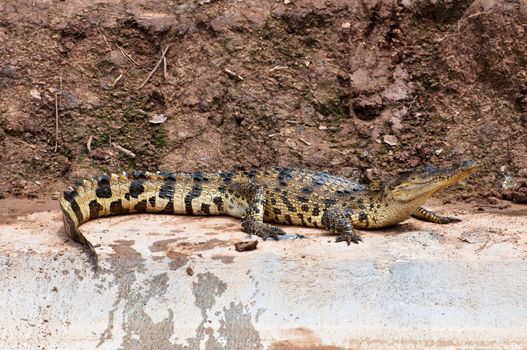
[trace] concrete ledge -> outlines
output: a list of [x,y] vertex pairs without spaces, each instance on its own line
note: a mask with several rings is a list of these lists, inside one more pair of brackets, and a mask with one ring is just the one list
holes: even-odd
[[322,236],[325,231],[285,226],[288,233],[303,233],[308,238],[260,242],[256,251],[240,253],[234,251],[233,243],[247,238],[236,219],[153,215],[124,216],[97,220],[84,225],[82,229],[96,245],[102,270],[96,274],[92,271],[87,254],[80,246],[67,240],[63,233],[59,213],[55,211],[32,214],[0,227],[0,336],[6,349],[336,349],[344,348],[363,349],[395,348],[400,349],[493,349],[497,348],[518,349],[527,347],[527,222],[520,209],[503,213],[458,214],[464,221],[456,225],[440,226],[411,220],[390,230],[364,232],[364,244],[349,246],[333,243],[334,237]]

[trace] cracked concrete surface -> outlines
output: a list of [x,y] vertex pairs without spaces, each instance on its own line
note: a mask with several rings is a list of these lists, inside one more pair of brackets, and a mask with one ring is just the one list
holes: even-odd
[[0,342],[5,349],[358,349],[398,348],[465,349],[523,348],[527,347],[527,224],[525,207],[515,206],[509,209],[478,212],[472,209],[448,206],[439,210],[462,217],[463,223],[441,226],[411,220],[391,229],[364,232],[364,242],[350,247],[333,243],[334,238],[323,235],[325,231],[295,227],[284,227],[289,234],[302,233],[308,238],[260,242],[256,251],[237,253],[232,244],[248,238],[239,229],[239,221],[229,218],[201,218],[180,216],[142,215],[115,217],[88,222],[81,228],[97,247],[101,270],[94,273],[85,250],[65,237],[58,211],[39,212],[0,224]]

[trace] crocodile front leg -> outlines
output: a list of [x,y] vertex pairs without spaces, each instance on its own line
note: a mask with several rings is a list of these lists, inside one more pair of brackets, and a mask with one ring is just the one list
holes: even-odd
[[249,205],[245,210],[242,220],[242,227],[244,231],[252,235],[256,235],[265,240],[268,238],[272,238],[278,241],[278,236],[286,234],[283,230],[275,226],[263,223],[265,200],[265,189],[261,186],[250,184],[247,188],[239,192]]
[[433,212],[421,207],[418,207],[411,215],[411,216],[417,219],[424,221],[441,224],[446,224],[450,223],[459,222],[462,220],[460,219],[451,217],[441,216],[438,215]]
[[355,233],[352,225],[353,223],[353,213],[351,209],[345,208],[333,208],[326,211],[323,215],[321,221],[323,225],[326,229],[332,233],[338,235],[335,242],[345,241],[349,246],[352,242],[357,244],[363,239],[356,233]]

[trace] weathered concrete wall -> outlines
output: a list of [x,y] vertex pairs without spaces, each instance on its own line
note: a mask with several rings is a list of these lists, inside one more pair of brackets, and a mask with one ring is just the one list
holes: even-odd
[[102,219],[86,224],[82,228],[98,247],[101,272],[92,272],[87,255],[80,246],[65,239],[58,211],[32,214],[0,227],[0,344],[2,349],[315,349],[440,348],[490,349],[527,347],[527,221],[524,216],[508,216],[486,213],[461,216],[465,222],[446,227],[412,221],[390,230],[364,233],[364,243],[348,247],[344,244],[335,244],[332,237],[323,236],[323,231],[300,228],[286,228],[289,233],[304,233],[309,238],[261,242],[256,251],[237,253],[232,244],[247,237],[239,231],[239,221],[227,218],[200,218],[142,215]]

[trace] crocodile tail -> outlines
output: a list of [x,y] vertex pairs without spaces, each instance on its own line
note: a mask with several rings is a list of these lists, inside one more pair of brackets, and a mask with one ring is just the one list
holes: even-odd
[[68,237],[75,241],[84,245],[89,249],[89,253],[96,269],[98,266],[98,260],[96,252],[93,246],[80,231],[78,228],[79,225],[77,217],[72,209],[71,204],[64,198],[60,198],[60,205],[62,213],[65,231]]
[[95,257],[93,246],[78,229],[80,225],[92,219],[113,215],[150,212],[156,213],[196,215],[215,215],[225,213],[223,195],[226,186],[231,183],[233,175],[229,173],[179,173],[161,172],[155,173],[136,171],[128,173],[105,175],[95,178],[79,181],[64,194],[60,201],[66,233],[71,239],[88,246]]
[[65,199],[66,195],[65,191],[65,196],[59,200],[62,213],[65,231],[68,237],[77,242],[82,244],[87,247],[89,251],[89,255],[93,263],[95,271],[98,269],[98,258],[95,250],[91,242],[87,240],[85,236],[82,234],[78,228],[79,224],[77,216],[76,216],[71,203]]
[[155,212],[157,207],[147,204],[147,198],[154,196],[166,182],[170,174],[158,174],[136,171],[131,173],[105,175],[95,178],[79,181],[64,194],[60,202],[66,234],[73,240],[87,246],[90,250],[92,256],[96,262],[97,258],[93,246],[81,232],[78,227],[89,220],[105,216],[122,214],[146,212],[148,211]]

